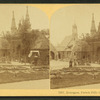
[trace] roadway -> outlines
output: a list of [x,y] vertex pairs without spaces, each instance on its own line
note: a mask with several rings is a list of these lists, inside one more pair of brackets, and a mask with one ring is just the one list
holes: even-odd
[[28,81],[18,82],[10,83],[0,84],[0,89],[49,89],[50,87],[50,80],[48,79],[43,79],[41,80],[34,80]]

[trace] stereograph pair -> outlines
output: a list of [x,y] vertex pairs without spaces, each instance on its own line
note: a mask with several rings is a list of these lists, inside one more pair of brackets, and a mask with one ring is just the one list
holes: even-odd
[[2,4],[4,5],[0,5],[0,60],[0,89],[83,89],[87,89],[91,88],[95,89],[100,87],[100,15],[99,13],[100,5],[77,5],[67,6],[62,8],[58,10],[52,15],[50,19],[47,17],[46,13],[39,9],[33,6],[18,5],[14,4],[10,5],[6,5]]

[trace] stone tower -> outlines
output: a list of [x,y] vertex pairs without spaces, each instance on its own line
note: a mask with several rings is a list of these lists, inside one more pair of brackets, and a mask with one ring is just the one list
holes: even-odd
[[12,18],[11,31],[12,34],[16,33],[17,30],[15,20],[14,11],[11,13],[13,14]]
[[92,14],[92,19],[91,28],[90,32],[92,36],[93,35],[96,33],[96,30],[94,18],[94,14]]
[[76,24],[75,23],[72,27],[72,39],[75,41],[78,39],[77,28]]

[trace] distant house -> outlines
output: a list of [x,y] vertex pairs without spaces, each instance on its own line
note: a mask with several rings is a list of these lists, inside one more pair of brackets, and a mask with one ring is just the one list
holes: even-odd
[[10,60],[10,52],[11,54],[10,50],[10,46],[7,40],[3,38],[0,38],[0,62],[4,62]]
[[66,36],[62,42],[61,43],[61,44],[56,47],[56,48],[58,52],[58,58],[63,60],[64,59],[68,59],[69,54],[70,56],[71,49],[68,47],[71,39],[71,36]]
[[76,40],[77,41],[78,40],[77,27],[75,23],[72,27],[72,35],[66,36],[62,42],[61,43],[61,44],[56,47],[56,48],[58,52],[58,58],[62,60],[65,60],[63,59],[68,60],[69,60],[71,55],[73,46],[74,46]]

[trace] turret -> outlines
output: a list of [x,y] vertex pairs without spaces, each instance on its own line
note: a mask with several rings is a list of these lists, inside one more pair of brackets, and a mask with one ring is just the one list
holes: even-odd
[[19,33],[22,27],[22,24],[20,19],[19,21],[18,27],[18,31]]
[[30,20],[28,10],[28,5],[26,8],[26,20]]
[[12,34],[16,33],[17,30],[15,20],[14,11],[11,13],[13,14],[12,18],[11,31]]
[[78,39],[77,28],[76,24],[75,23],[72,27],[72,39],[75,41]]
[[31,27],[29,15],[28,10],[28,5],[26,11],[25,23],[30,31]]
[[96,30],[94,18],[94,14],[92,14],[92,19],[91,30],[90,31],[91,35],[94,35],[96,32]]

